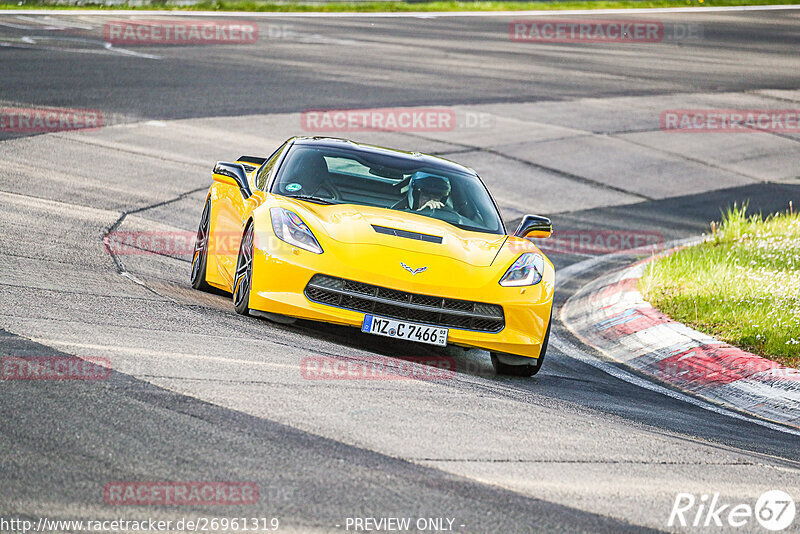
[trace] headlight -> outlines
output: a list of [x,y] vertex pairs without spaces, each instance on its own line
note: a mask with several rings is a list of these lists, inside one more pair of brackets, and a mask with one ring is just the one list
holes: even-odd
[[275,235],[284,242],[314,253],[321,254],[323,251],[321,247],[311,231],[299,216],[293,212],[283,208],[275,207],[270,209],[272,225]]
[[519,257],[500,280],[500,285],[510,287],[525,286],[538,284],[542,279],[544,267],[544,259],[542,255],[538,253],[524,253]]

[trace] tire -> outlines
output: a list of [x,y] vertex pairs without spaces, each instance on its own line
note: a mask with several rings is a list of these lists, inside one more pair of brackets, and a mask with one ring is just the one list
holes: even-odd
[[492,364],[496,374],[501,375],[528,377],[536,375],[542,367],[548,346],[552,319],[552,311],[550,321],[543,340],[541,350],[539,356],[534,364],[512,365],[501,362],[497,353],[491,352],[491,358]]
[[234,278],[233,291],[233,299],[235,311],[239,314],[246,316],[250,314],[249,304],[252,281],[252,272],[254,248],[254,232],[253,223],[250,221],[245,229],[240,246]]
[[208,292],[213,292],[213,288],[206,282],[206,274],[210,224],[211,201],[209,197],[206,203],[203,210],[196,238],[191,267],[190,280],[192,288],[198,290]]

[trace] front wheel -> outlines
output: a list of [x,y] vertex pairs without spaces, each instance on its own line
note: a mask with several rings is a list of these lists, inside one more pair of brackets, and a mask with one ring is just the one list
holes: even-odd
[[249,315],[250,311],[249,306],[250,294],[252,283],[252,271],[254,251],[254,232],[253,225],[251,222],[246,228],[241,241],[234,280],[233,295],[233,299],[235,311],[242,315]]
[[529,377],[536,375],[540,370],[543,364],[549,341],[552,319],[552,311],[550,321],[543,340],[541,350],[539,356],[534,363],[529,364],[525,363],[514,365],[500,361],[505,355],[493,352],[491,354],[491,359],[494,370],[497,375],[503,375]]

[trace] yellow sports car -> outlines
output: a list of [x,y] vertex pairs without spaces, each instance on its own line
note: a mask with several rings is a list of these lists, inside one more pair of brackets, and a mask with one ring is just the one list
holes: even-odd
[[194,289],[231,292],[236,312],[277,318],[293,317],[359,327],[365,333],[442,346],[449,344],[489,350],[496,373],[530,377],[541,369],[549,337],[554,288],[554,266],[528,238],[546,238],[552,233],[549,218],[526,215],[512,236],[507,233],[495,202],[474,170],[437,157],[387,149],[334,138],[300,137],[289,139],[268,158],[243,156],[233,163],[217,162],[202,215],[192,261],[191,282]]

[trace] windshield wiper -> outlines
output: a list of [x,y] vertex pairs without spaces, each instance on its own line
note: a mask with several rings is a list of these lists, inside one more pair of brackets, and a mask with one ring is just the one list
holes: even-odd
[[291,198],[303,200],[320,204],[325,205],[330,205],[334,203],[330,201],[322,198],[308,195],[290,195],[292,196],[287,195],[288,198]]

